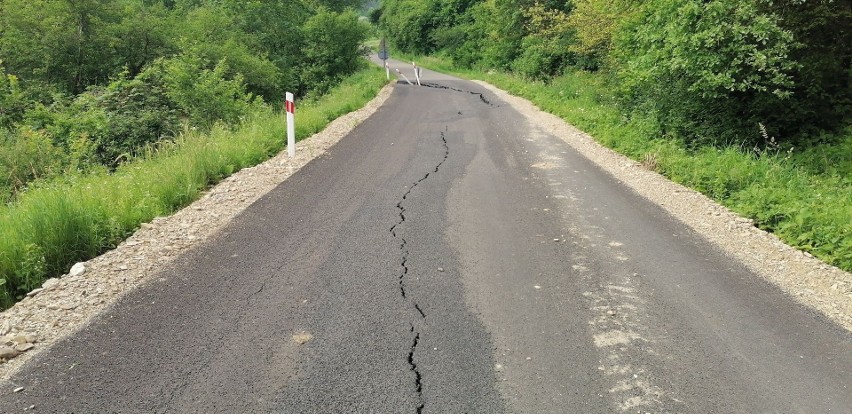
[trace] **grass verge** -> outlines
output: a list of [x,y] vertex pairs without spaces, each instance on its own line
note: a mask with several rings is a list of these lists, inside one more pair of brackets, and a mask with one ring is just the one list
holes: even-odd
[[598,142],[635,160],[679,183],[697,190],[741,215],[753,220],[758,227],[774,233],[786,243],[816,256],[828,263],[852,272],[852,127],[830,140],[831,144],[822,144],[803,149],[781,150],[767,142],[764,148],[755,149],[738,146],[709,146],[690,148],[677,140],[661,137],[655,120],[649,115],[624,114],[602,76],[585,72],[569,73],[545,83],[530,81],[511,74],[489,71],[459,69],[441,57],[421,57],[403,56],[407,60],[416,60],[421,66],[467,78],[484,80],[515,95],[528,99],[544,110],[556,115],[593,136]]
[[[150,150],[147,155],[122,166],[115,172],[62,177],[37,184],[22,194],[14,203],[0,208],[0,308],[6,309],[48,278],[66,273],[73,263],[90,259],[116,246],[134,232],[141,224],[159,216],[167,215],[196,200],[205,189],[242,168],[256,165],[282,150],[286,140],[283,114],[264,106],[248,116],[237,128],[214,127],[210,132],[185,131],[173,141]],[[386,81],[383,71],[371,66],[348,78],[327,94],[319,98],[299,102],[296,129],[297,139],[303,139],[319,131],[335,118],[360,108],[376,95]]]

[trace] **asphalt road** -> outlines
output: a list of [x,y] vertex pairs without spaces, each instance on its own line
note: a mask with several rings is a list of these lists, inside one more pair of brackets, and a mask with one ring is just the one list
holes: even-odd
[[525,122],[514,109],[474,84],[425,70],[422,88],[399,83],[385,106],[335,146],[250,207],[216,237],[183,256],[152,283],[131,293],[83,330],[33,359],[0,393],[0,412],[19,412],[34,404],[36,412],[112,413],[435,413],[800,412],[805,413],[852,412],[852,339],[849,333],[801,306],[718,251],[658,207],[636,195],[545,130]]

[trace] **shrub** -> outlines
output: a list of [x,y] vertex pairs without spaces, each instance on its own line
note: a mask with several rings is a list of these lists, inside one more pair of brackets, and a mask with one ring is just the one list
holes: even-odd
[[0,197],[0,201],[8,201],[13,194],[26,187],[28,183],[38,178],[53,176],[61,172],[67,161],[67,156],[62,148],[55,145],[50,137],[43,130],[34,130],[26,125],[14,131],[0,129],[0,181],[0,186],[5,190]]
[[103,89],[98,104],[107,114],[109,129],[95,144],[95,149],[103,165],[115,166],[120,158],[128,158],[136,155],[147,145],[158,142],[165,137],[171,137],[176,133],[179,126],[179,120],[177,104],[169,98],[160,73],[149,68],[132,79],[126,78],[126,73]]
[[100,164],[112,168],[136,155],[145,146],[159,141],[165,136],[173,135],[179,124],[177,106],[166,94],[161,76],[155,71],[149,69],[128,80],[126,72],[105,87],[93,86],[69,102],[57,101],[50,110],[34,111],[28,114],[30,125],[44,128],[58,144],[68,149],[74,156],[75,167],[83,170],[90,164]]
[[795,46],[792,34],[780,27],[777,17],[760,12],[753,3],[730,0],[699,1],[655,0],[647,5],[634,21],[627,25],[618,41],[617,55],[621,61],[620,78],[629,103],[642,113],[654,112],[661,118],[665,134],[673,133],[692,141],[706,141],[713,137],[724,142],[736,142],[759,139],[757,124],[765,120],[767,109],[790,97],[794,83],[791,74],[798,64],[787,57]]
[[796,138],[798,145],[807,144],[810,136],[817,134],[822,130],[836,131],[849,125],[852,114],[852,60],[852,2],[830,0],[786,1],[754,0],[764,13],[777,15],[782,28],[792,33],[798,46],[790,54],[789,58],[797,63],[797,67],[791,74],[795,82],[791,98],[779,103],[769,110],[764,123],[775,126],[780,136]]
[[25,111],[29,104],[19,84],[18,78],[14,75],[6,73],[2,60],[0,60],[0,128],[12,128],[14,124],[21,120]]
[[575,7],[569,16],[569,24],[576,32],[576,40],[568,48],[582,56],[583,69],[595,70],[601,68],[608,59],[612,46],[613,39],[620,30],[622,24],[632,16],[642,6],[638,3],[628,0],[579,0],[574,2]]
[[238,74],[228,78],[227,74],[229,70],[227,62],[223,60],[216,64],[212,70],[204,68],[202,58],[189,54],[182,54],[172,59],[161,61],[167,96],[177,104],[189,118],[192,125],[208,128],[218,120],[229,124],[238,122],[241,116],[247,113],[253,102],[253,96],[246,92],[243,75]]
[[[190,11],[183,22],[180,30],[181,38],[179,42],[180,53],[177,59],[182,63],[204,70],[219,71],[219,78],[233,80],[239,77],[244,89],[249,90],[254,94],[264,96],[269,99],[280,95],[282,74],[278,67],[260,50],[257,39],[240,28],[240,18],[222,6],[207,4]],[[223,61],[228,63],[224,66],[220,66]]]
[[569,24],[567,13],[557,9],[549,9],[538,3],[523,12],[528,22],[526,29],[528,33],[522,40],[522,52],[512,65],[513,70],[526,77],[538,80],[546,80],[561,73],[564,67],[575,62],[574,56],[569,47],[573,41],[573,31]]
[[361,57],[367,52],[360,47],[366,38],[369,29],[364,23],[360,22],[356,13],[352,11],[337,13],[326,10],[321,10],[306,22],[303,27],[304,39],[303,53],[305,61],[301,76],[302,83],[308,88],[318,94],[324,93],[333,85],[337,84],[342,79],[363,67],[364,63]]

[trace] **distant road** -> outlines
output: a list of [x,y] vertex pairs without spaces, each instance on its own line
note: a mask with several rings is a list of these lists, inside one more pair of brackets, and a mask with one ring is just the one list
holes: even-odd
[[[426,70],[423,88],[399,83],[385,106],[339,143],[245,211],[219,235],[181,258],[156,281],[133,292],[79,333],[36,357],[0,390],[0,412],[19,412],[34,404],[35,412],[90,413],[480,413],[757,412],[852,413],[852,340],[849,333],[799,305],[707,243],[661,209],[638,196],[540,126],[528,124],[517,111],[476,84]],[[410,64],[392,61],[392,65],[414,81]]]

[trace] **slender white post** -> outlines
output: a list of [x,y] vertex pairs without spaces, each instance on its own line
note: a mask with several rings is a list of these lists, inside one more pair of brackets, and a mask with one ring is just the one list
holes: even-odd
[[412,65],[414,69],[414,73],[418,86],[421,86],[420,78],[419,74],[419,70],[415,62],[412,62]]
[[413,86],[413,84],[399,69],[395,69],[398,75],[402,76],[403,78],[408,84]]
[[294,96],[291,92],[286,92],[286,100],[285,104],[287,129],[287,142],[288,154],[291,158],[295,156],[295,109]]
[[389,66],[386,60],[385,59],[384,66],[386,70],[386,77],[388,81],[390,78],[390,71]]

